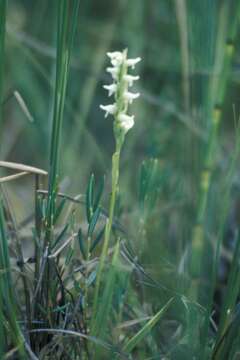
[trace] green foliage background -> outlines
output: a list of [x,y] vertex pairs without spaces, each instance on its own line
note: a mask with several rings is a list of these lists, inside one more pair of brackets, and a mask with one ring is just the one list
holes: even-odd
[[[110,81],[105,69],[107,65],[106,52],[127,48],[131,57],[141,56],[142,60],[137,69],[141,79],[136,86],[142,97],[131,107],[137,123],[127,136],[121,160],[120,191],[117,213],[130,239],[134,254],[150,279],[138,272],[132,285],[140,297],[142,306],[155,314],[172,296],[176,297],[174,306],[169,315],[157,328],[157,342],[148,339],[149,349],[154,342],[151,353],[138,349],[135,359],[157,359],[160,353],[171,359],[204,359],[208,354],[205,347],[213,349],[216,338],[206,319],[205,312],[211,314],[213,301],[217,315],[215,320],[218,327],[219,315],[226,288],[226,282],[217,281],[221,296],[212,301],[212,297],[216,289],[215,278],[222,266],[218,255],[231,260],[234,246],[229,246],[230,240],[224,236],[226,228],[237,229],[239,224],[238,206],[239,196],[238,120],[239,114],[239,25],[240,7],[235,0],[130,0],[86,0],[81,2],[71,62],[63,126],[60,163],[60,191],[73,195],[85,192],[91,172],[95,174],[97,179],[105,175],[106,181],[103,203],[107,206],[111,175],[111,157],[114,147],[111,118],[106,119],[98,106],[108,101],[102,86]],[[55,70],[56,28],[56,1],[11,0],[8,4],[3,98],[6,99],[3,109],[1,159],[35,166],[48,170]],[[33,201],[32,180],[20,179],[6,187],[19,222],[30,214]],[[31,116],[26,116],[26,112],[11,95],[16,90],[20,93]],[[31,245],[26,246],[26,254],[31,255]],[[226,245],[221,249],[221,241]]]

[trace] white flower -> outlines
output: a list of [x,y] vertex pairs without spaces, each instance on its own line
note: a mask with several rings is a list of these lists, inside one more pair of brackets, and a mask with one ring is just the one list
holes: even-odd
[[132,103],[134,99],[138,98],[140,95],[140,93],[133,93],[126,91],[125,93],[124,91],[124,96],[125,100],[127,100],[130,104]]
[[115,67],[117,67],[121,66],[124,61],[124,58],[122,57],[117,57],[111,60],[111,64]]
[[132,59],[127,59],[126,62],[127,66],[132,67],[132,69],[134,69],[136,64],[141,61],[141,59],[139,56],[138,58]]
[[109,92],[108,95],[109,96],[113,95],[116,91],[117,89],[117,84],[112,84],[110,85],[104,85],[103,88],[105,89]]
[[106,112],[105,117],[105,118],[110,114],[114,115],[116,112],[117,108],[115,102],[114,104],[106,105],[100,105],[100,108]]
[[114,51],[116,52],[108,52],[107,55],[111,60],[114,59],[119,58],[123,58],[123,53],[118,51]]
[[120,52],[116,51],[117,52],[111,52],[113,53],[108,52],[107,54],[108,56],[111,60],[111,62],[114,67],[119,66],[121,65],[124,60],[124,54]]
[[116,80],[119,73],[119,68],[117,67],[109,67],[105,70],[111,74],[113,79]]
[[134,126],[134,116],[130,116],[123,113],[119,115],[118,119],[122,128],[126,131],[126,132]]
[[123,76],[124,80],[128,82],[129,86],[132,86],[134,81],[139,80],[139,76],[135,76],[129,75],[128,74]]

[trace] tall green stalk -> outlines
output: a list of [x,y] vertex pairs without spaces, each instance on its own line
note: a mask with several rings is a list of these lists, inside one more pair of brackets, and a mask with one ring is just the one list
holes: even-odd
[[[191,274],[194,278],[198,278],[201,273],[201,266],[205,247],[204,244],[204,224],[211,181],[215,163],[215,152],[218,133],[222,112],[222,107],[224,100],[228,82],[234,50],[234,43],[238,27],[239,21],[240,5],[237,5],[235,18],[230,25],[227,34],[221,34],[221,22],[219,22],[217,44],[213,73],[208,90],[209,97],[210,125],[210,130],[206,146],[202,170],[200,176],[199,202],[195,226],[193,230],[192,255],[190,270]],[[192,298],[199,301],[199,291],[198,286],[193,285],[191,292]],[[224,17],[229,5],[225,2],[223,9],[222,7],[223,17]],[[219,56],[222,52],[223,56]]]
[[0,132],[2,132],[2,113],[3,93],[3,85],[4,67],[4,56],[5,38],[5,34],[6,16],[7,0],[1,0],[0,3]]
[[[75,0],[71,2],[67,0],[57,0],[58,11],[57,22],[57,38],[56,71],[54,95],[53,121],[52,128],[50,150],[49,175],[47,209],[45,223],[45,232],[44,253],[47,257],[51,251],[53,237],[54,219],[56,211],[56,202],[58,187],[60,160],[60,150],[61,136],[64,112],[64,108],[66,97],[66,93],[69,70],[70,58],[75,32],[80,0]],[[55,317],[51,309],[55,306],[57,301],[56,286],[54,286],[55,277],[55,273],[53,265],[47,258],[47,263],[44,271],[42,293],[38,296],[47,308],[47,319],[50,325],[54,327]]]
[[189,114],[190,110],[190,92],[189,69],[189,60],[188,37],[187,14],[187,7],[186,0],[175,0],[176,14],[178,22],[179,30],[179,35],[181,55],[182,78],[182,92],[184,96],[184,108],[186,113]]
[[49,175],[48,200],[47,208],[46,229],[46,244],[50,245],[52,232],[54,214],[55,210],[56,196],[58,184],[59,171],[60,149],[61,135],[64,111],[64,107],[66,98],[66,91],[68,78],[70,58],[76,26],[78,10],[79,8],[79,0],[74,0],[72,5],[66,0],[58,0],[58,7],[57,32],[57,57],[55,82],[54,103],[53,118],[51,139],[50,152]]

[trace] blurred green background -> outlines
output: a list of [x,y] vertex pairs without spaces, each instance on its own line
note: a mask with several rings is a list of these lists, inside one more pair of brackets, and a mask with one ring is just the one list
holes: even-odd
[[[68,86],[62,137],[61,164],[61,190],[71,195],[84,193],[91,173],[95,173],[97,178],[106,175],[105,201],[107,205],[110,188],[111,157],[114,147],[111,118],[105,118],[98,105],[108,103],[108,98],[103,86],[111,81],[105,69],[108,64],[106,52],[128,48],[130,58],[140,56],[142,60],[136,71],[141,77],[135,89],[142,94],[132,107],[131,112],[135,114],[136,124],[127,136],[121,161],[119,214],[133,240],[132,244],[146,271],[169,288],[184,293],[188,283],[186,265],[192,229],[196,221],[200,175],[211,128],[212,110],[220,108],[222,113],[221,125],[214,147],[214,165],[213,180],[208,209],[209,245],[214,240],[224,187],[225,174],[228,169],[235,142],[235,122],[238,118],[239,108],[239,63],[238,28],[239,6],[235,0],[208,1],[188,0],[86,0],[81,2]],[[56,24],[56,1],[34,0],[11,0],[8,7],[6,49],[6,65],[4,91],[6,100],[4,108],[3,142],[1,146],[1,159],[13,161],[48,169],[50,135],[51,131],[55,64]],[[19,206],[18,217],[22,219],[31,212],[33,194],[31,181],[24,178],[9,185],[14,203]],[[224,65],[222,60],[226,46],[234,50],[229,66]],[[11,95],[15,91],[19,92],[31,116],[27,116],[26,112]],[[155,295],[158,304],[159,289],[149,289],[143,296],[150,297],[153,304]],[[143,172],[148,173],[145,196],[139,190]],[[238,195],[239,181],[236,170],[234,197],[230,208],[234,208]],[[23,202],[25,213],[21,212]]]

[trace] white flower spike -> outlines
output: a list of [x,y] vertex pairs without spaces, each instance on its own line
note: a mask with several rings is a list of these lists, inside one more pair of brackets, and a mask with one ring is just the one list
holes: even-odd
[[114,104],[108,105],[100,105],[100,108],[106,112],[104,117],[106,117],[110,114],[114,116],[114,132],[117,144],[119,144],[120,148],[124,140],[125,135],[134,125],[134,116],[130,116],[128,113],[128,107],[134,100],[141,95],[138,93],[133,93],[129,91],[129,87],[131,87],[135,81],[139,80],[139,75],[135,76],[128,73],[129,67],[134,69],[135,65],[141,60],[140,56],[134,59],[127,59],[127,50],[121,51],[123,52],[118,51],[112,52],[108,52],[107,55],[110,59],[112,66],[107,68],[106,71],[111,74],[113,80],[112,84],[103,86],[108,92],[109,97],[113,95],[115,100]]

